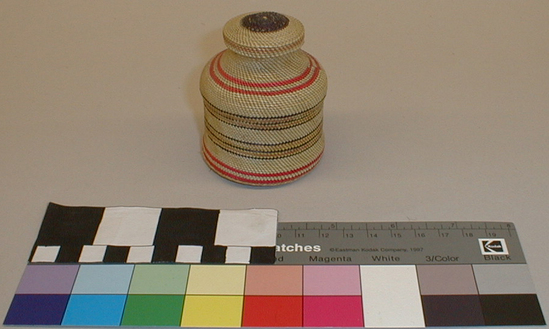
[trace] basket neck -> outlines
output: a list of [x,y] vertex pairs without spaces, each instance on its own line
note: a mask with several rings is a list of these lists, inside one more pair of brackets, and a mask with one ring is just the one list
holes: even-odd
[[304,42],[304,27],[298,20],[292,17],[272,12],[260,12],[258,13],[244,14],[231,19],[225,26],[223,32],[224,41],[228,48],[237,53],[246,57],[261,58],[269,58],[276,57],[290,53],[299,50]]

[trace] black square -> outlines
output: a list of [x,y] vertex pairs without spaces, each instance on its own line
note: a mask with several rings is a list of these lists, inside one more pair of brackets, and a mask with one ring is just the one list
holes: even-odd
[[481,295],[480,299],[485,319],[486,325],[545,325],[546,323],[536,294],[510,294],[508,295]]
[[121,246],[107,246],[103,262],[108,263],[126,263],[130,248],[131,247]]
[[205,246],[203,249],[201,263],[208,264],[221,264],[225,263],[227,247],[221,246],[215,246],[211,245],[213,246]]
[[251,252],[250,263],[253,264],[274,264],[276,260],[276,248],[274,247],[253,247],[251,248]]

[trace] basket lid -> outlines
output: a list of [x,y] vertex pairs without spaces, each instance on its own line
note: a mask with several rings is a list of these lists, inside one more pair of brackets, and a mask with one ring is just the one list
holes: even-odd
[[294,51],[300,49],[304,42],[304,28],[301,22],[293,17],[274,12],[256,12],[237,16],[227,22],[223,31],[223,37],[228,48],[237,53],[245,56],[259,58],[274,57],[289,53]]

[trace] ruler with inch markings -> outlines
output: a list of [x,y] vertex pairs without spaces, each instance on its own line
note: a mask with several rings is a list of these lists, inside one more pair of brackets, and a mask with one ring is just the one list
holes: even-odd
[[394,264],[413,265],[436,264],[525,264],[526,262],[514,224],[507,222],[279,222],[277,234],[277,264],[284,264]]

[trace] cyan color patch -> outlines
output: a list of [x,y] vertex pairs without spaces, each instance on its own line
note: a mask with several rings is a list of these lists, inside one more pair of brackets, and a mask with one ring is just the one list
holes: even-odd
[[71,295],[62,324],[68,326],[119,326],[121,322],[127,295]]

